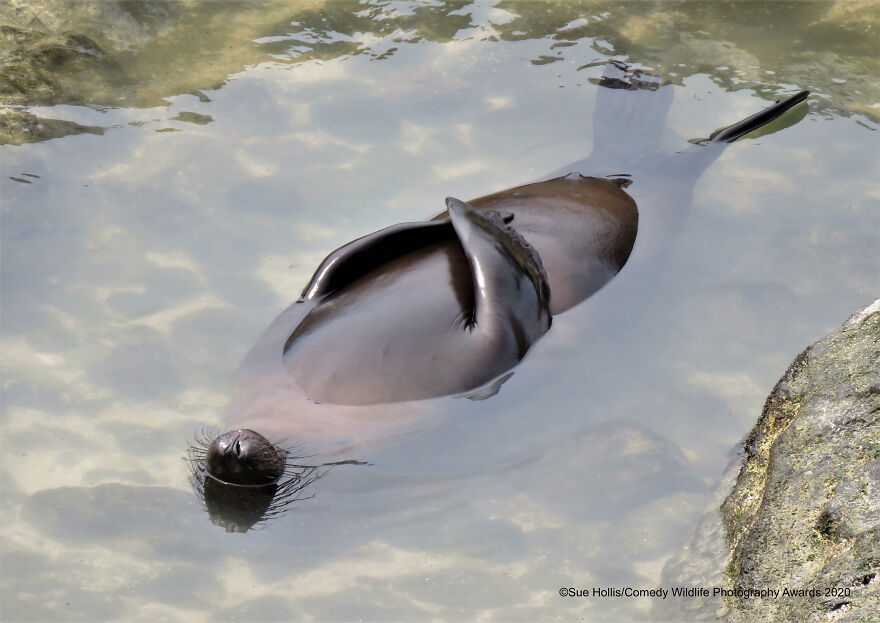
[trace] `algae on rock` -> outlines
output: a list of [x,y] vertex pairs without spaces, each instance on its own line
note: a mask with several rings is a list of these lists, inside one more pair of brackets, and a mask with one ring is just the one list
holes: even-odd
[[[663,605],[662,616],[685,615],[689,620],[764,621],[873,621],[880,610],[880,299],[853,315],[841,328],[809,347],[796,358],[767,399],[761,417],[744,443],[742,464],[735,485],[720,509],[706,515],[692,544],[665,568],[663,584],[706,585],[720,582],[728,597]],[[747,593],[764,589],[779,591],[776,596],[756,597]]]

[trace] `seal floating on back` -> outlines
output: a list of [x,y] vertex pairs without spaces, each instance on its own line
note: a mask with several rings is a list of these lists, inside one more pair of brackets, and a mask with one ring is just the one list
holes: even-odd
[[[316,402],[351,405],[399,402],[469,392],[510,370],[549,328],[551,316],[564,311],[595,293],[623,268],[635,244],[639,215],[635,201],[621,188],[631,180],[588,177],[576,169],[564,175],[464,202],[448,197],[447,212],[430,221],[395,225],[351,242],[330,254],[321,264],[294,307],[294,323],[283,347],[284,366],[306,397]],[[807,96],[804,91],[712,136],[695,149],[711,153],[711,145],[723,145],[767,123]]]
[[[387,418],[392,404],[454,394],[466,394],[504,377],[550,327],[552,317],[583,301],[612,279],[626,264],[636,240],[640,214],[632,197],[624,189],[634,180],[642,185],[642,197],[664,197],[670,213],[649,215],[666,221],[673,230],[690,204],[690,190],[702,170],[718,156],[726,144],[770,122],[809,96],[803,91],[715,134],[658,163],[644,162],[653,152],[626,155],[628,140],[604,141],[600,123],[593,155],[536,182],[465,202],[447,198],[447,211],[431,220],[395,225],[356,240],[332,252],[320,265],[297,301],[276,319],[245,360],[242,373],[250,386],[249,411],[258,415],[239,417],[250,427],[296,432],[296,428],[332,427],[337,409],[378,404]],[[206,445],[205,472],[227,483],[251,485],[270,482],[281,476],[283,451],[260,435],[242,427],[225,433]],[[627,68],[617,63],[608,70],[601,86],[624,91],[638,87],[642,91],[621,93],[628,104],[648,103],[665,117],[672,86],[659,88],[659,81],[645,74],[626,81],[620,74]],[[615,106],[597,106],[597,116],[614,113]],[[609,178],[584,175],[597,167]],[[380,411],[366,409],[362,417],[371,418]],[[619,165],[628,175],[611,176]]]
[[310,400],[337,404],[369,404],[421,399],[465,392],[487,383],[511,369],[550,327],[551,315],[563,311],[602,286],[623,266],[634,244],[637,224],[636,204],[615,184],[606,180],[570,176],[478,199],[468,204],[449,197],[447,215],[437,220],[393,226],[355,241],[333,252],[321,265],[296,305],[302,318],[283,345],[284,365]]

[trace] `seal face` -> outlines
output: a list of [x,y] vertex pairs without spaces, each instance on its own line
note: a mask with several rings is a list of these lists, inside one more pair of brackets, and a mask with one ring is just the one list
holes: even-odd
[[260,434],[248,429],[239,429],[229,431],[215,438],[208,447],[205,455],[207,474],[220,482],[239,485],[256,486],[272,484],[281,476],[285,468],[285,453]]

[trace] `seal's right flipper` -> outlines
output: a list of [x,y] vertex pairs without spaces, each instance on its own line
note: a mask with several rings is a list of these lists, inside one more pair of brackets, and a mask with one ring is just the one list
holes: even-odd
[[810,91],[802,91],[776,103],[749,117],[717,131],[710,135],[708,142],[731,142],[773,121],[792,108],[805,100],[810,95]]
[[[717,158],[730,143],[772,122],[805,100],[810,95],[810,91],[801,91],[762,110],[738,122],[714,132],[707,139],[693,139],[689,141],[692,145],[678,153],[675,157],[659,164],[656,170],[660,178],[679,181],[680,186],[692,186],[705,169]],[[800,120],[795,115],[795,121]]]
[[511,346],[518,361],[533,342],[550,328],[549,302],[550,293],[546,275],[537,252],[513,228],[506,226],[502,217],[498,213],[481,211],[454,198],[447,198],[446,202],[451,221],[471,269],[474,288],[474,309],[470,328],[497,345]]

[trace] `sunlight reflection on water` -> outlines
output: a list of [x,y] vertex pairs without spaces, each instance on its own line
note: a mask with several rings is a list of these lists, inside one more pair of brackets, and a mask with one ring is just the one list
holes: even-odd
[[[665,560],[687,540],[736,444],[749,430],[775,381],[798,352],[877,295],[880,195],[873,90],[838,97],[831,82],[811,100],[811,113],[793,128],[733,145],[698,181],[690,217],[650,295],[621,299],[611,286],[561,317],[496,396],[484,401],[442,400],[444,413],[419,433],[360,457],[372,465],[334,467],[306,499],[265,529],[236,537],[214,527],[189,489],[181,456],[195,431],[220,425],[238,363],[271,319],[296,297],[320,260],[338,245],[392,223],[426,218],[442,210],[445,195],[469,198],[530,181],[589,152],[596,79],[611,54],[679,76],[664,143],[669,150],[760,109],[777,87],[814,88],[811,76],[836,66],[835,80],[877,82],[877,71],[835,40],[851,19],[840,5],[808,3],[814,22],[790,24],[774,13],[778,30],[799,28],[813,45],[770,64],[779,43],[757,44],[745,25],[671,9],[646,13],[648,3],[584,10],[569,3],[547,5],[547,23],[533,3],[433,4],[434,11],[396,2],[372,5],[332,3],[294,18],[277,6],[237,37],[223,31],[243,52],[216,55],[220,70],[201,64],[186,87],[152,83],[147,61],[125,60],[136,85],[123,90],[133,107],[103,108],[86,98],[11,101],[32,115],[106,130],[3,148],[3,442],[3,554],[3,619],[195,619],[536,619],[641,620],[649,616],[650,600],[561,599],[559,586],[655,586]],[[169,73],[179,77],[193,57],[184,53]],[[153,70],[167,62],[167,50],[152,50]],[[676,35],[665,57],[654,46]],[[155,23],[175,25],[173,11]],[[182,29],[180,51],[192,49]],[[593,325],[598,309],[608,324]]]

